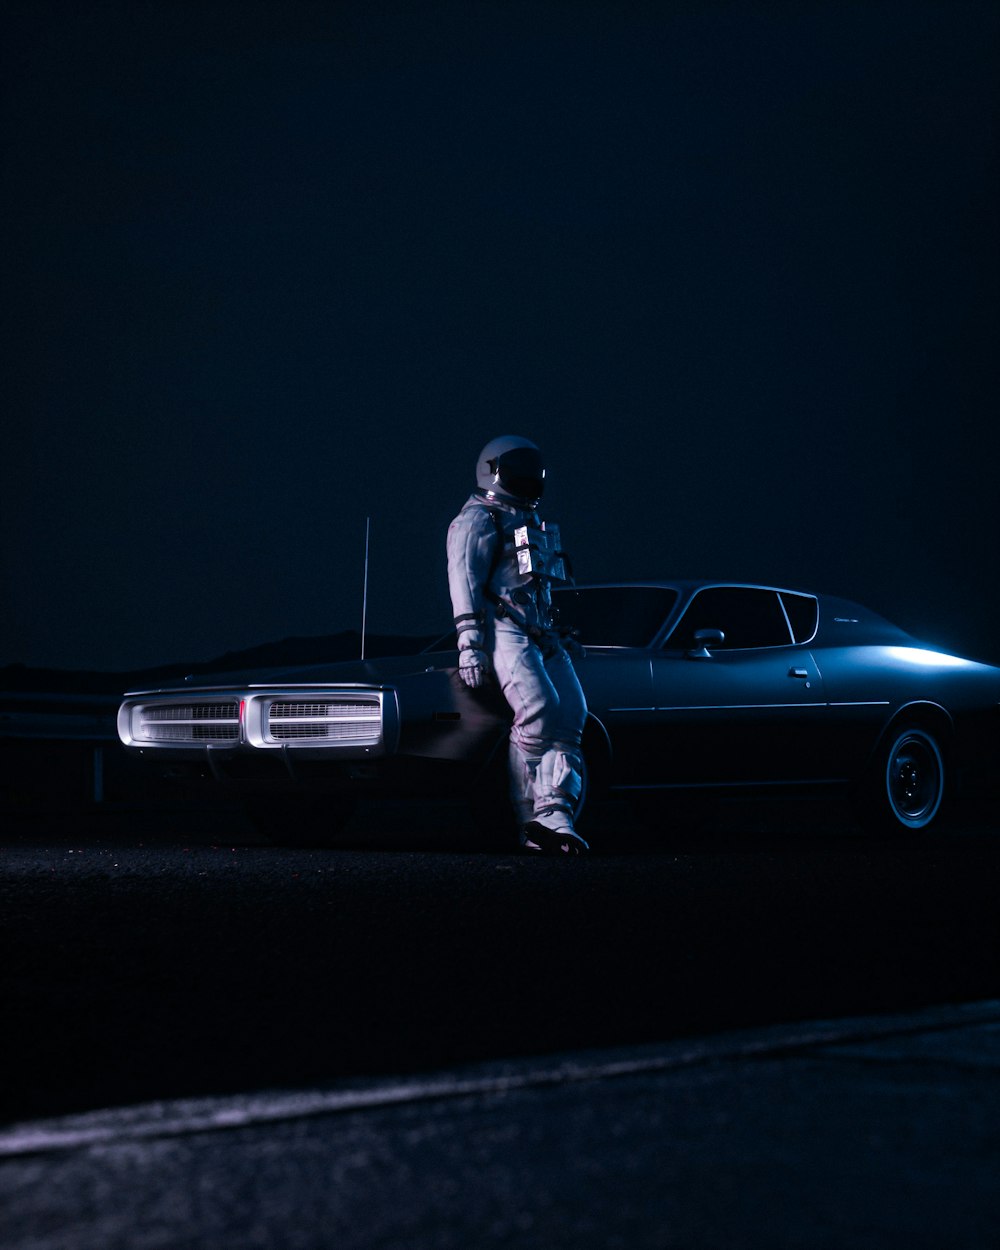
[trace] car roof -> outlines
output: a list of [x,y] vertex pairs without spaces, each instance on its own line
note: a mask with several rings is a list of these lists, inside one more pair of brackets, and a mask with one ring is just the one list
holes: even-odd
[[718,578],[709,579],[671,578],[672,579],[610,582],[587,582],[565,587],[558,587],[553,589],[627,589],[631,588],[674,589],[683,594],[690,593],[701,589],[723,587],[770,590],[783,593],[805,595],[817,598],[827,598],[818,592],[790,586],[779,586],[765,582]]
[[675,578],[671,579],[619,582],[584,583],[567,589],[623,589],[642,588],[672,590],[678,592],[678,600],[650,645],[655,648],[669,631],[694,594],[703,589],[718,588],[753,589],[806,596],[816,599],[819,605],[818,630],[812,641],[814,645],[829,645],[901,641],[910,640],[910,636],[901,628],[875,612],[854,601],[810,590],[741,580]]

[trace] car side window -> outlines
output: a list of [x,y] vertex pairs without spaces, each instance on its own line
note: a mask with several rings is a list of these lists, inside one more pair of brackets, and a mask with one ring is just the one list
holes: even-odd
[[722,645],[713,645],[712,650],[730,650],[791,645],[792,640],[787,621],[776,591],[743,587],[712,587],[698,592],[669,637],[666,647],[688,650],[697,646],[693,636],[700,629],[720,629],[725,635]]
[[780,596],[790,623],[796,643],[805,643],[811,641],[817,632],[818,622],[818,601],[814,596],[781,591]]
[[559,624],[571,628],[583,645],[598,647],[647,647],[659,631],[675,605],[679,594],[674,587],[593,587],[558,589],[552,593]]

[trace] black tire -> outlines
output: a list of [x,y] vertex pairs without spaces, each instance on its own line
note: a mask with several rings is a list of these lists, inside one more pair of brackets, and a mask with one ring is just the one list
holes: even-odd
[[944,752],[935,733],[926,728],[913,725],[899,725],[890,729],[857,795],[857,815],[865,827],[880,833],[911,834],[926,830],[939,818],[946,791],[947,775]]
[[594,804],[590,803],[592,787],[591,772],[586,752],[581,749],[582,773],[581,793],[574,807],[573,821],[575,827],[579,827],[582,823],[585,830]]

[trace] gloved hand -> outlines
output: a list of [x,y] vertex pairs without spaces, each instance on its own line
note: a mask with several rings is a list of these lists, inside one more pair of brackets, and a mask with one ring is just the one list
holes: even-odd
[[485,683],[490,672],[490,665],[488,657],[485,652],[477,648],[468,648],[460,651],[459,662],[459,674],[464,683],[470,688],[475,689],[482,687]]
[[577,637],[579,630],[563,628],[559,630],[559,639],[566,654],[572,660],[586,660],[586,648]]
[[562,646],[572,660],[581,660],[586,658],[587,653],[585,647],[580,643],[576,637],[570,634],[564,634],[561,639]]

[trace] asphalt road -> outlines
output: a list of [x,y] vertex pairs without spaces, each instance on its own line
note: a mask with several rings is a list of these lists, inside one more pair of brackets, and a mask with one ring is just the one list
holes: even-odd
[[995,1250],[1000,1219],[998,1117],[1000,1110],[1000,1001],[897,1015],[784,1025],[639,1047],[485,1064],[409,1078],[350,1080],[332,1086],[136,1106],[0,1129],[0,1238],[6,1250],[243,1250],[582,1250],[900,1250]]
[[0,851],[0,979],[9,1046],[3,1116],[8,1121],[152,1099],[289,1087],[364,1074],[419,1072],[478,1060],[644,1043],[763,1023],[895,1010],[994,997],[1000,992],[1000,839],[994,811],[962,830],[914,840],[870,841],[843,824],[837,811],[808,806],[730,811],[700,833],[637,837],[627,815],[611,808],[594,836],[595,854],[581,860],[542,860],[491,851],[457,810],[386,805],[371,812],[349,845],[319,851],[252,845],[247,826],[226,809],[118,810],[90,829],[67,820],[20,821]]

